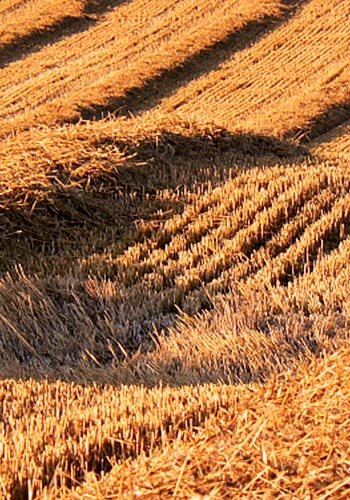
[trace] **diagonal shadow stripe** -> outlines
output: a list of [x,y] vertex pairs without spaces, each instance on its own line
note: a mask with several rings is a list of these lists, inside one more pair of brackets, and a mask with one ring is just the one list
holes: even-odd
[[235,30],[224,38],[196,53],[174,67],[161,70],[159,74],[145,81],[144,86],[134,87],[128,90],[124,96],[111,97],[105,105],[94,104],[79,109],[80,117],[87,120],[97,120],[102,119],[111,113],[117,116],[124,116],[128,117],[139,114],[154,107],[165,98],[170,96],[181,87],[209,72],[215,70],[223,63],[234,56],[238,52],[253,44],[291,19],[308,0],[286,0],[282,3],[286,7],[280,16],[265,15],[260,21],[250,21],[241,29]]
[[330,132],[334,129],[350,120],[350,102],[339,102],[341,103],[336,103],[327,108],[320,114],[315,117],[307,127],[305,127],[301,130],[295,131],[295,130],[288,133],[287,138],[296,137],[296,141],[305,145],[312,141],[313,141]]
[[99,19],[91,16],[97,16],[102,15],[115,7],[131,0],[92,0],[87,3],[81,16],[66,16],[52,24],[51,26],[34,31],[18,38],[0,48],[0,69],[17,60],[39,51],[47,45],[56,43],[64,38],[84,31],[88,29],[99,21]]

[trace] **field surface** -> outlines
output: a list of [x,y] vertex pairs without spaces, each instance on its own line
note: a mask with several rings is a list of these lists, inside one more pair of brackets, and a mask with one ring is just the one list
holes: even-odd
[[350,1],[344,0],[67,0],[0,0],[0,497],[6,499],[161,499],[278,498],[325,499],[350,497],[350,346]]

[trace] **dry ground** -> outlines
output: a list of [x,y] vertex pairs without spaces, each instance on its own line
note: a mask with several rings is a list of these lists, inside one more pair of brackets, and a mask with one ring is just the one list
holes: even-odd
[[47,0],[3,0],[0,4],[0,486],[2,498],[349,498],[349,436],[350,212],[350,3],[345,0],[192,1],[90,0],[57,3]]

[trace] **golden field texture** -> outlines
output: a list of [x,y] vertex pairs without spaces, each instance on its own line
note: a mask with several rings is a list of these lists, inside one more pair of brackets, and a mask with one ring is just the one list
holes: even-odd
[[171,1],[120,0],[56,2],[45,0],[2,0],[0,10],[0,499],[98,498],[323,498],[349,498],[349,436],[350,231],[350,5],[347,0]]
[[25,42],[28,43],[28,37],[34,33],[38,36],[38,31],[49,28],[56,23],[62,20],[66,16],[74,17],[81,13],[84,2],[80,0],[66,1],[58,3],[51,0],[15,1],[8,2],[5,0],[0,7],[0,19],[1,23],[0,40],[0,46],[2,50],[8,45],[12,44],[17,45],[19,50],[24,40],[20,41],[21,38],[25,38]]

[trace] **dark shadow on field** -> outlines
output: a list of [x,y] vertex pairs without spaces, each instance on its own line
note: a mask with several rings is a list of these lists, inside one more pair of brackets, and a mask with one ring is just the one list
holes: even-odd
[[[98,235],[109,228],[121,238],[137,221],[150,220],[162,209],[169,217],[183,209],[183,203],[165,202],[159,195],[163,190],[194,191],[208,184],[214,185],[226,181],[230,171],[254,167],[259,164],[270,165],[294,163],[296,159],[307,155],[307,149],[269,136],[248,134],[232,134],[224,129],[215,133],[191,136],[165,131],[159,135],[133,140],[105,137],[93,144],[96,148],[113,147],[123,154],[124,160],[121,164],[119,155],[114,163],[112,156],[95,177],[74,179],[74,171],[63,165],[54,165],[47,175],[48,185],[43,196],[38,197],[34,191],[19,193],[14,200],[3,194],[0,199],[0,214],[0,220],[2,229],[0,275],[20,264],[24,266],[29,254],[39,253],[43,258],[51,259],[68,248],[82,254],[82,250],[90,247]],[[10,258],[4,261],[4,255],[7,251]],[[78,163],[74,168],[82,166]]]
[[337,132],[336,128],[350,121],[350,101],[346,101],[344,102],[334,103],[334,104],[326,108],[323,112],[319,114],[310,122],[308,126],[300,130],[294,130],[288,133],[288,137],[296,137],[296,141],[303,145],[307,145],[310,141],[318,140],[322,141],[322,137],[327,135],[332,136],[333,130],[336,136]]
[[234,31],[222,39],[187,58],[183,62],[172,68],[160,70],[157,75],[145,81],[141,87],[130,88],[122,97],[111,97],[105,105],[92,105],[79,109],[80,117],[89,120],[97,120],[102,119],[111,113],[117,116],[133,116],[153,108],[163,99],[170,96],[181,87],[209,72],[215,70],[223,63],[231,58],[237,53],[259,41],[260,39],[290,20],[307,0],[283,0],[284,10],[280,16],[265,16],[261,21],[250,21],[242,28]]
[[24,36],[20,36],[12,42],[0,47],[0,69],[17,60],[39,51],[44,47],[56,43],[66,37],[85,31],[100,21],[99,17],[121,4],[131,0],[88,0],[81,16],[66,16],[46,28],[38,29]]
[[[89,380],[88,372],[78,372],[83,365],[104,368],[138,351],[147,351],[152,343],[151,335],[155,327],[168,329],[175,322],[183,300],[183,290],[166,291],[166,298],[154,299],[156,295],[152,280],[142,296],[143,304],[139,303],[138,282],[122,282],[123,270],[107,259],[104,270],[94,270],[94,264],[81,264],[84,259],[102,255],[112,247],[115,255],[119,255],[138,242],[144,242],[152,238],[168,219],[183,212],[188,194],[204,190],[209,183],[215,187],[243,171],[257,166],[292,165],[307,158],[304,148],[271,137],[245,134],[233,134],[223,130],[211,135],[205,133],[192,136],[166,131],[159,135],[131,141],[106,137],[94,145],[101,147],[111,145],[124,153],[126,162],[114,164],[111,157],[108,173],[104,167],[99,175],[92,179],[81,180],[77,186],[64,165],[57,165],[47,174],[50,184],[45,193],[45,197],[36,203],[31,193],[16,194],[15,199],[0,198],[0,222],[2,230],[0,246],[0,333],[2,341],[0,357],[7,353],[0,373],[4,373],[5,366],[18,367],[18,373],[62,378],[68,380]],[[199,303],[194,313],[211,306],[207,300]],[[163,238],[157,244],[160,250],[168,244],[169,238]],[[174,191],[174,197],[165,197],[162,193]],[[117,283],[116,291],[108,283]],[[97,290],[102,282],[103,292]],[[140,230],[140,222],[146,227]],[[129,293],[129,287],[136,287]]]

